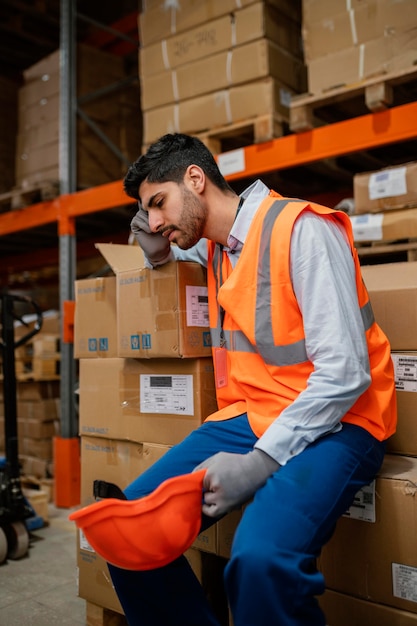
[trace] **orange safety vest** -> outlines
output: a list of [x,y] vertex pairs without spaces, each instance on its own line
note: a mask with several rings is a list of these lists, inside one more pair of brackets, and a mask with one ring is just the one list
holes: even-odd
[[315,204],[299,200],[285,198],[271,191],[269,196],[263,200],[254,217],[238,262],[233,270],[227,254],[214,242],[208,241],[208,281],[210,326],[212,337],[218,411],[209,416],[207,420],[221,420],[247,413],[252,430],[259,438],[286,407],[290,405],[305,388],[313,367],[306,354],[303,320],[293,290],[290,275],[290,246],[292,230],[297,219],[304,210],[312,211],[326,219],[340,222],[346,231],[355,265],[357,293],[366,335],[372,380],[370,387],[360,396],[342,420],[363,427],[381,442],[396,431],[396,401],[393,368],[389,343],[385,335],[375,322],[368,294],[361,276],[359,261],[354,245],[350,219],[346,214]]

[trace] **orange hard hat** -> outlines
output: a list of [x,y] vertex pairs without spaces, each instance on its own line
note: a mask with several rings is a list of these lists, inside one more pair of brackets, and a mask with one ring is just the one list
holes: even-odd
[[200,531],[202,510],[203,479],[206,469],[178,476],[166,480],[151,494],[137,500],[122,500],[114,498],[104,499],[73,512],[69,517],[83,531],[86,538],[95,551],[108,562],[123,569],[138,570],[148,570],[164,566],[177,558],[190,547]]

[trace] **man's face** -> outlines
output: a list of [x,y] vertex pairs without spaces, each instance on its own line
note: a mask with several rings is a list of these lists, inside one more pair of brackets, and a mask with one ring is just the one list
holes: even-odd
[[139,188],[139,193],[142,203],[143,209],[148,213],[150,229],[154,232],[159,232],[183,249],[188,249],[197,243],[203,236],[206,223],[207,211],[202,199],[185,183],[178,184],[173,182],[155,183],[144,181]]

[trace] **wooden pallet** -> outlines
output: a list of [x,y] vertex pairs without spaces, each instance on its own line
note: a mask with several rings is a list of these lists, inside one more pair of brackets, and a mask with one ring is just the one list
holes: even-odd
[[293,97],[290,104],[290,115],[289,124],[291,132],[300,132],[318,127],[324,124],[333,123],[368,113],[382,111],[392,106],[396,106],[417,100],[417,65],[407,69],[375,77],[347,85],[338,86],[318,95],[304,94]]
[[379,242],[361,243],[356,245],[356,249],[360,258],[362,263],[366,262],[367,260],[371,262],[377,259],[380,262],[417,261],[417,239],[409,239],[401,242]]
[[26,343],[16,349],[15,358],[16,378],[21,381],[28,380],[47,380],[59,378],[60,370],[60,336],[57,334],[42,334],[36,335]]
[[259,116],[218,127],[198,133],[194,133],[210,150],[213,154],[217,154],[256,143],[266,142],[283,135],[288,131],[288,120],[277,113],[273,113],[265,115]]
[[59,181],[43,181],[29,187],[23,188],[16,187],[9,192],[0,194],[0,210],[3,211],[19,209],[32,204],[44,201],[48,201],[55,198],[59,195],[60,191]]
[[87,601],[86,604],[86,626],[127,626],[127,621],[125,616],[109,609],[99,606]]
[[[217,154],[250,145],[256,143],[260,143],[268,141],[288,133],[288,118],[277,113],[273,113],[242,120],[221,126],[217,126],[212,129],[191,133],[194,136],[199,138],[210,150],[213,154]],[[144,144],[142,147],[142,154],[144,154],[151,144]]]

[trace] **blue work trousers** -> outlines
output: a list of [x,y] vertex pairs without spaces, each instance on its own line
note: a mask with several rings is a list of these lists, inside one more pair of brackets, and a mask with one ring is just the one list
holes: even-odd
[[[350,506],[358,490],[372,481],[382,464],[385,446],[360,427],[346,423],[339,432],[321,437],[272,475],[246,507],[234,537],[230,558],[225,570],[225,587],[235,626],[325,626],[325,618],[315,598],[324,592],[325,582],[315,563],[322,547],[330,538],[338,519]],[[184,556],[169,565],[150,571],[128,571],[109,565],[112,580],[130,626],[220,626],[204,594]],[[128,499],[135,499],[150,493],[166,478],[189,472],[202,461],[220,451],[245,453],[253,448],[256,439],[244,414],[223,422],[207,422],[170,450],[125,490]],[[203,529],[217,520],[203,516]]]

